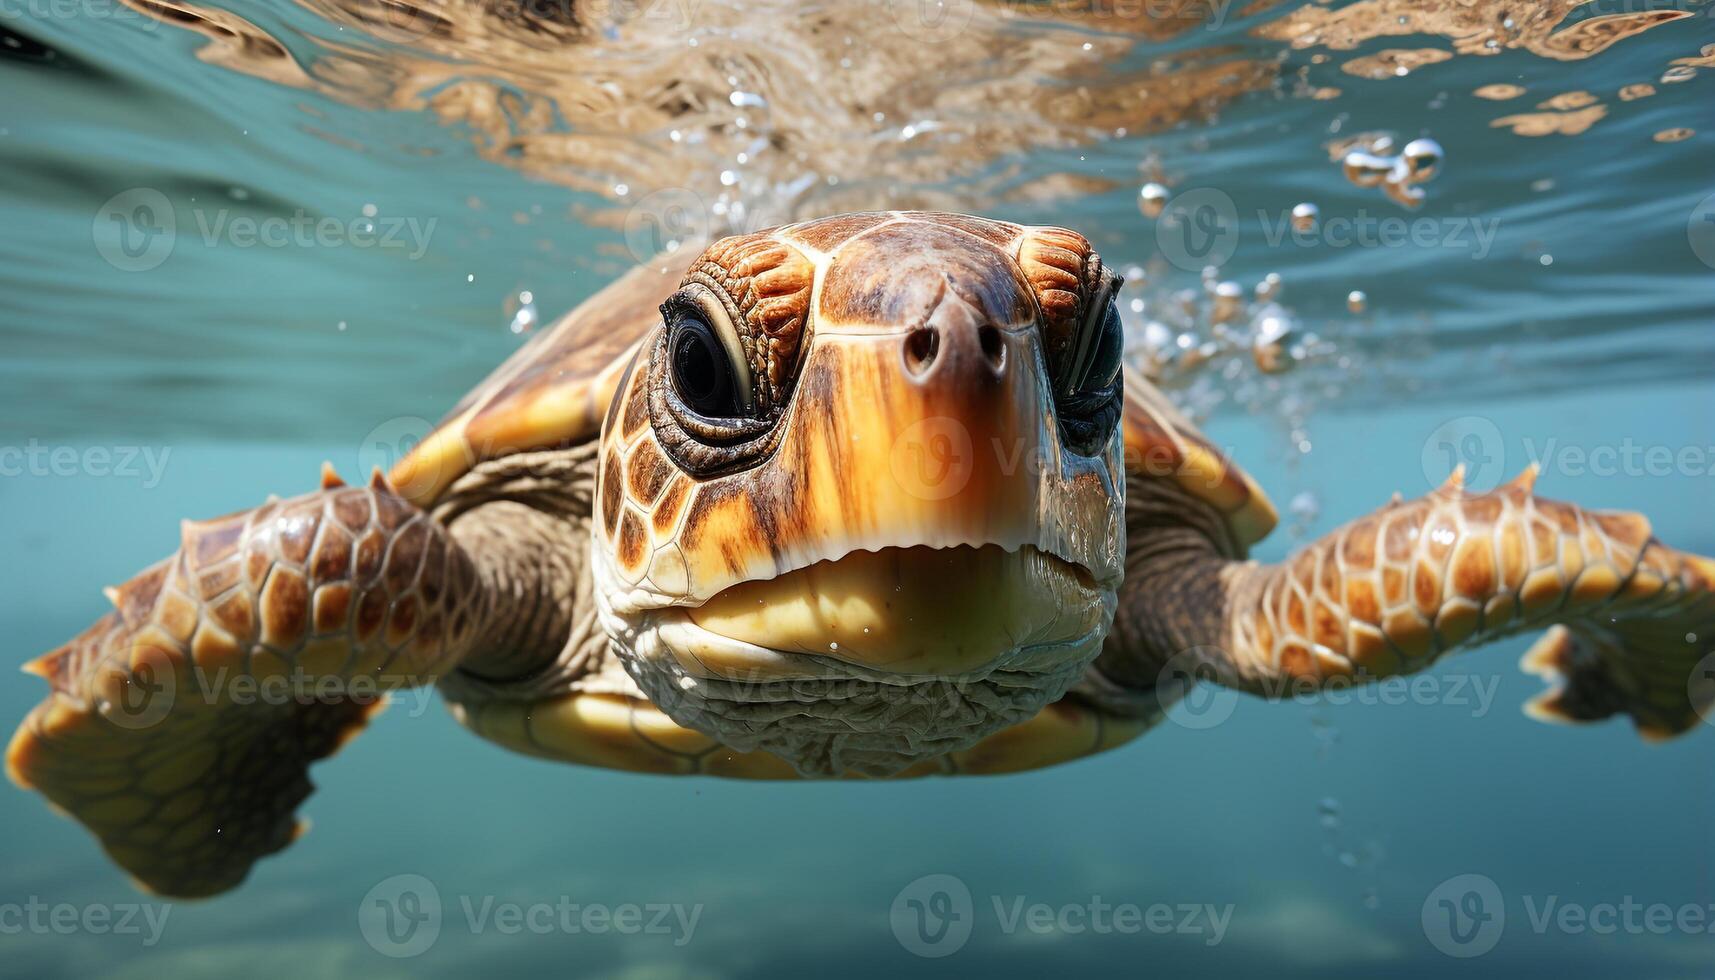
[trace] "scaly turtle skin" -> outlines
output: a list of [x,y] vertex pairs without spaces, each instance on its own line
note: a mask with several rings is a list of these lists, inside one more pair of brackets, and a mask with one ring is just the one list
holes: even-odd
[[1715,562],[1663,546],[1640,515],[1591,512],[1533,496],[1534,471],[1490,494],[1466,495],[1455,480],[1423,500],[1391,503],[1271,567],[1244,558],[1275,521],[1268,500],[1142,380],[1121,370],[1115,278],[1079,234],[948,214],[877,213],[840,216],[714,242],[686,270],[653,264],[628,274],[511,357],[390,475],[350,488],[326,471],[321,491],[184,528],[181,550],[109,593],[116,608],[67,645],[29,664],[53,689],[18,729],[8,752],[9,773],[82,821],[146,888],[179,896],[220,893],[297,835],[308,766],[357,732],[390,689],[437,682],[461,721],[483,736],[530,755],[630,770],[765,778],[999,773],[1049,765],[1120,745],[1147,729],[1195,676],[1267,696],[1422,669],[1446,653],[1519,630],[1553,625],[1524,663],[1558,684],[1530,706],[1541,717],[1581,722],[1625,713],[1649,737],[1686,731],[1715,696],[1692,668],[1715,647]]

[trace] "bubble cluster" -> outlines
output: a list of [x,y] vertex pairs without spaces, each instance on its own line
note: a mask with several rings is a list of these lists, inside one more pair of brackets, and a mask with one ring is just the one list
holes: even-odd
[[1386,135],[1373,135],[1354,139],[1336,147],[1345,177],[1358,187],[1379,187],[1393,200],[1405,207],[1416,207],[1425,199],[1425,192],[1418,185],[1433,179],[1439,172],[1444,156],[1441,146],[1434,139],[1420,138],[1411,141],[1395,154],[1393,137]]
[[[1313,333],[1302,333],[1296,316],[1278,301],[1282,288],[1281,276],[1270,272],[1249,291],[1236,281],[1221,279],[1213,266],[1204,270],[1201,289],[1179,289],[1154,302],[1144,297],[1122,298],[1121,314],[1127,326],[1129,354],[1150,376],[1169,380],[1183,379],[1213,361],[1235,361],[1247,354],[1258,372],[1278,374],[1310,358],[1330,352],[1332,348]],[[1128,289],[1145,281],[1140,267],[1127,271]]]

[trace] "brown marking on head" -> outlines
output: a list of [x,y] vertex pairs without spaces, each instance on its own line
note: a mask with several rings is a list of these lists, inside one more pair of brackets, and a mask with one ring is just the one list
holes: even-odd
[[686,509],[689,496],[695,492],[696,484],[687,476],[680,474],[673,477],[652,511],[651,525],[656,539],[664,539],[670,536],[677,527]]
[[1035,313],[1030,287],[1015,263],[994,245],[954,228],[931,223],[912,221],[884,225],[847,242],[834,257],[824,276],[817,313],[818,323],[839,324],[842,329],[864,328],[894,333],[922,326],[951,291],[990,325],[1006,328],[1031,322]]
[[625,463],[626,489],[631,499],[646,509],[654,503],[675,471],[654,440],[641,440],[629,454]]
[[635,573],[642,569],[647,550],[647,538],[635,514],[628,510],[622,515],[617,541],[616,553],[622,568],[630,572]]
[[615,535],[623,504],[624,486],[619,456],[611,446],[607,451],[605,461],[600,472],[598,493],[601,504],[602,524],[611,540]]
[[782,237],[822,253],[831,253],[851,238],[882,223],[896,219],[896,215],[891,212],[861,212],[840,215],[790,226],[781,230]]
[[1014,223],[949,212],[927,212],[914,215],[915,219],[953,228],[979,237],[1000,248],[1008,249],[1017,242],[1024,231],[1023,227]]
[[621,433],[623,441],[628,444],[647,428],[649,423],[647,385],[640,371],[633,371],[630,386],[623,398],[625,405]]

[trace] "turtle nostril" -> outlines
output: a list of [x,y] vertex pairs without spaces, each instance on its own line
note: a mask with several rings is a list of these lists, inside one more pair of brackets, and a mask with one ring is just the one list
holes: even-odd
[[911,332],[906,338],[904,344],[904,357],[907,370],[914,375],[921,375],[927,371],[935,359],[939,344],[938,332],[931,328],[921,328]]
[[985,325],[979,329],[978,333],[980,346],[985,357],[995,370],[997,374],[1004,370],[1005,356],[1005,345],[1000,331],[995,326]]

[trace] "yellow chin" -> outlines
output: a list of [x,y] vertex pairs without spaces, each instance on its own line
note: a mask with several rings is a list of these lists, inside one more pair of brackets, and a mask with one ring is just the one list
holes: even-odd
[[[1097,587],[1083,569],[1029,546],[1017,551],[989,546],[945,548],[913,547],[854,552],[770,579],[745,582],[722,591],[687,615],[697,626],[719,636],[772,651],[814,655],[894,673],[949,676],[980,670],[1009,655],[1029,661],[1032,648],[1057,651],[1057,657],[1106,628],[1112,598]],[[703,650],[697,656],[717,673],[756,667],[756,663],[709,663],[716,650]],[[751,659],[734,649],[733,657]]]

